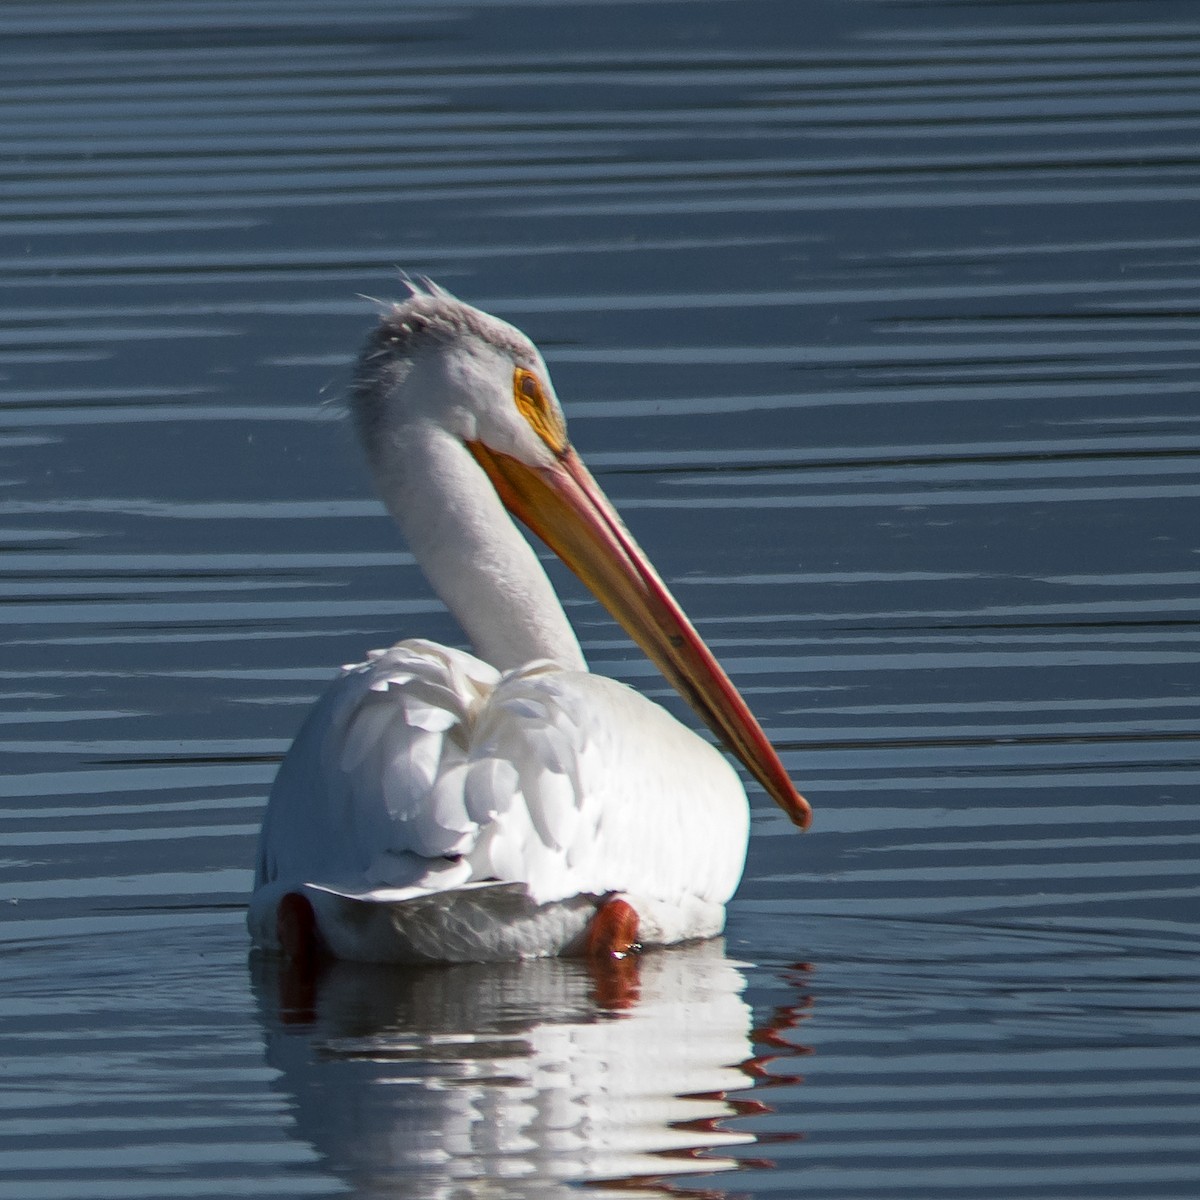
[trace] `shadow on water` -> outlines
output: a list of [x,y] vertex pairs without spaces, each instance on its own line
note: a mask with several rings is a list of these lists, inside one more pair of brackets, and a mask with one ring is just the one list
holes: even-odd
[[765,1028],[754,1029],[743,971],[719,941],[602,964],[561,960],[405,968],[329,962],[314,979],[275,959],[254,956],[251,973],[269,1064],[280,1073],[274,1086],[287,1097],[295,1116],[295,1135],[310,1145],[359,1196],[448,1195],[471,1180],[495,1197],[566,1197],[586,1181],[589,1195],[724,1196],[723,1190],[694,1190],[673,1178],[698,1171],[708,1175],[762,1162],[730,1154],[761,1139],[739,1123],[773,1110],[749,1092],[760,1086],[796,1081],[771,1067],[774,1060],[806,1052],[783,1034],[798,1021],[806,1002],[780,1007]]

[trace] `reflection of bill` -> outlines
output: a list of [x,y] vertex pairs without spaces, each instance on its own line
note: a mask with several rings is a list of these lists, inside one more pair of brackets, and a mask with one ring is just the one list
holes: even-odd
[[[295,1104],[297,1130],[362,1197],[554,1197],[581,1194],[566,1185],[579,1181],[611,1181],[615,1194],[662,1195],[652,1180],[681,1172],[715,1172],[739,1165],[720,1149],[756,1141],[729,1119],[760,1106],[729,1098],[750,1088],[763,1060],[752,1057],[750,1009],[742,998],[745,978],[716,941],[599,965],[561,960],[403,969],[331,962],[317,980],[292,977],[278,961],[255,960],[255,975],[270,1064],[281,1072],[277,1085]],[[603,1185],[584,1194],[606,1195]]]

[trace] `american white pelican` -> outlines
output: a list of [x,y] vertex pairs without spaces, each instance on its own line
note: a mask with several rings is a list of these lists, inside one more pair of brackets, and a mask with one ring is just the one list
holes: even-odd
[[574,451],[542,355],[520,331],[426,283],[385,314],[360,355],[351,410],[378,489],[429,581],[467,633],[478,657],[422,640],[405,640],[345,669],[307,719],[278,772],[263,821],[248,921],[255,944],[303,959],[318,953],[359,961],[484,961],[578,953],[613,954],[717,934],[743,869],[748,832],[748,801],[734,770],[715,749],[636,691],[588,671],[578,643],[536,554],[504,509],[517,516],[573,569],[798,826],[811,816],[760,727]]

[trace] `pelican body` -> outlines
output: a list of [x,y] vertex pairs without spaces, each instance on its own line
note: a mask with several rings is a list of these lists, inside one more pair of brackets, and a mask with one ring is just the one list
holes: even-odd
[[569,954],[621,955],[640,945],[661,945],[716,935],[743,869],[749,822],[748,799],[734,769],[717,750],[638,692],[590,671],[545,571],[511,516],[520,519],[572,568],[797,825],[807,826],[810,812],[751,713],[573,450],[544,360],[531,341],[513,327],[426,283],[385,313],[360,354],[350,406],[377,487],[429,581],[470,638],[474,654],[413,638],[345,668],[308,717],[279,769],[263,820],[248,918],[254,944],[300,958],[322,953],[356,961],[487,961]]

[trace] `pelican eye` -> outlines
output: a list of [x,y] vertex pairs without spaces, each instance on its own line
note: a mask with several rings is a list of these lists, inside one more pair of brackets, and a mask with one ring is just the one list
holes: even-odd
[[541,439],[558,455],[567,448],[567,435],[560,413],[552,404],[538,375],[522,367],[515,367],[513,379],[513,392],[515,405],[525,419]]

